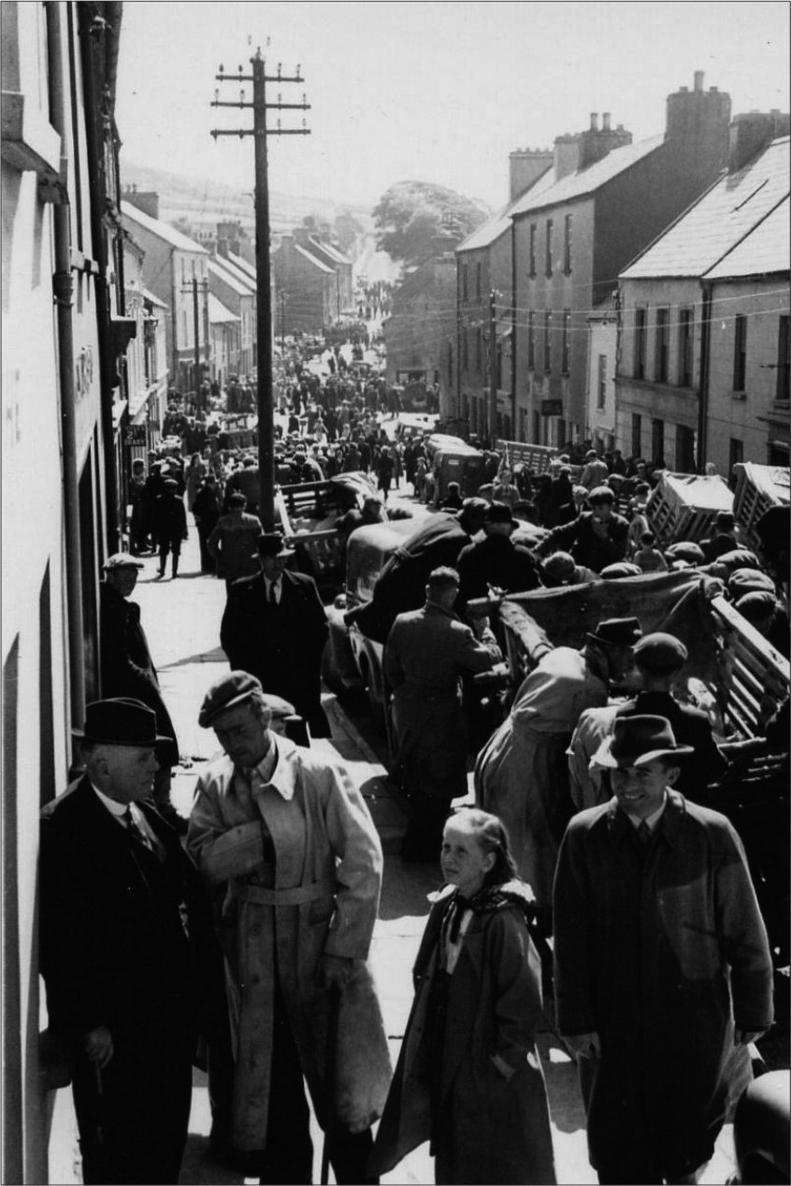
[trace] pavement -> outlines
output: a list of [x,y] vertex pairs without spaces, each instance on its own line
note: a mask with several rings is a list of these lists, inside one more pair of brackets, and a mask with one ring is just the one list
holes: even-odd
[[[179,742],[182,762],[175,772],[171,796],[180,815],[188,816],[199,770],[218,749],[214,733],[197,726],[198,709],[209,685],[229,668],[219,645],[219,627],[225,600],[225,582],[200,573],[197,534],[190,520],[190,537],[183,549],[179,579],[157,579],[157,558],[147,556],[132,598],[140,604],[142,621]],[[380,998],[393,1064],[397,1059],[412,1001],[411,970],[429,907],[426,895],[441,884],[438,867],[402,864],[397,852],[406,821],[404,802],[375,752],[332,694],[326,693],[322,701],[331,723],[332,737],[313,741],[315,749],[342,760],[366,801],[383,842],[385,857],[382,897],[371,949],[371,963]],[[575,1067],[548,1021],[537,1037],[549,1095],[558,1183],[594,1183],[598,1180],[587,1159],[584,1116]],[[213,1159],[207,1144],[211,1123],[206,1076],[195,1069],[189,1133],[180,1183],[215,1184],[254,1182]],[[61,1089],[55,1095],[50,1138],[50,1181],[69,1185],[81,1182],[78,1145],[70,1089]],[[424,1144],[381,1180],[385,1183],[433,1183],[434,1162]],[[724,1183],[734,1171],[731,1130],[727,1125],[719,1139],[715,1156],[701,1179],[702,1183]],[[313,1119],[314,1181],[318,1181],[323,1136]]]

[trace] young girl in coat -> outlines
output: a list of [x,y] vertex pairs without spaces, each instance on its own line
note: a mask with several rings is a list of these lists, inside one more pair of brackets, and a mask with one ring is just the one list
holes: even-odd
[[414,969],[415,998],[401,1052],[376,1140],[374,1163],[377,1174],[389,1172],[413,1148],[430,1139],[437,1183],[553,1185],[555,1176],[545,1081],[535,1046],[535,1029],[542,1010],[540,961],[527,929],[533,893],[517,876],[505,828],[499,818],[479,809],[465,808],[451,815],[444,829],[441,858],[446,885],[434,898]]

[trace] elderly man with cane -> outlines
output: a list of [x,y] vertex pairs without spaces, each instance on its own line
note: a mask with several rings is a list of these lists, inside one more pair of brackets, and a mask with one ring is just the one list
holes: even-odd
[[310,1183],[313,1157],[303,1075],[319,1121],[328,1136],[328,1154],[338,1182],[364,1183],[372,1143],[370,1125],[381,1113],[391,1072],[380,1011],[366,962],[378,906],[382,865],[381,845],[364,800],[343,769],[273,731],[273,718],[289,716],[293,706],[264,692],[255,676],[234,670],[208,689],[198,723],[213,728],[224,751],[199,780],[186,842],[210,890],[224,956],[231,1054],[228,1145],[264,1183]]
[[73,1093],[82,1153],[82,1180],[86,1183],[177,1183],[191,1106],[192,1064],[201,1012],[200,988],[206,981],[214,954],[208,907],[197,874],[174,832],[155,809],[150,798],[157,766],[154,747],[158,742],[155,713],[138,700],[118,698],[88,704],[83,739],[85,774],[43,810],[40,858],[41,969],[46,984],[50,1031],[63,1042],[71,1061]]

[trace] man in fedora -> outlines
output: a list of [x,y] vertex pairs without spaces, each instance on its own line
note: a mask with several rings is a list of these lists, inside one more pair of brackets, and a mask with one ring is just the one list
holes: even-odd
[[509,505],[501,502],[491,502],[484,513],[484,539],[469,544],[460,551],[457,565],[460,581],[459,598],[455,611],[463,615],[468,600],[485,597],[490,586],[508,593],[525,592],[541,586],[538,564],[529,549],[512,541],[512,536],[518,524]]
[[[225,1081],[213,1081],[216,1135],[236,1156],[245,1155],[246,1169],[265,1183],[311,1182],[312,1150],[303,1075],[320,1123],[328,1134],[330,1159],[338,1182],[368,1182],[365,1167],[372,1145],[370,1125],[380,1114],[390,1077],[382,1022],[365,966],[377,913],[382,869],[381,844],[364,800],[342,768],[281,736],[277,725],[293,713],[293,705],[263,691],[257,678],[239,669],[222,677],[205,693],[198,724],[214,730],[225,753],[214,760],[198,781],[186,843],[210,891],[224,955],[228,1005],[229,1059],[219,1058]],[[327,1055],[332,993],[353,985],[350,1029],[338,1034],[338,1056]],[[350,1045],[361,1057],[342,1090],[340,1075]],[[386,1067],[365,1040],[377,1033]]]
[[687,647],[675,635],[658,631],[643,636],[634,647],[634,667],[640,686],[636,696],[621,704],[586,710],[580,717],[568,749],[571,797],[577,811],[609,799],[609,791],[601,768],[591,764],[591,758],[610,731],[617,716],[655,715],[666,717],[670,722],[677,740],[692,747],[693,751],[681,766],[677,788],[691,797],[722,776],[727,767],[727,761],[716,744],[708,716],[701,709],[679,702],[673,694],[688,658]]
[[572,817],[560,848],[554,894],[556,1011],[559,1031],[577,1058],[587,1111],[589,1156],[601,1183],[693,1183],[710,1157],[738,1076],[749,1076],[748,1046],[772,1024],[772,962],[766,933],[740,839],[726,817],[690,802],[674,789],[682,761],[692,748],[678,744],[666,717],[644,715],[618,718],[594,758],[609,774],[613,798]]
[[110,556],[104,564],[105,579],[100,584],[100,656],[101,690],[103,698],[130,697],[141,701],[154,711],[160,740],[157,745],[158,768],[154,780],[154,795],[158,808],[174,826],[178,826],[177,815],[170,802],[171,770],[179,762],[179,749],[173,724],[161,693],[157,671],[154,665],[141,619],[140,605],[130,600],[143,562],[123,551]]
[[507,827],[520,876],[530,884],[536,897],[538,922],[550,934],[552,886],[559,843],[572,812],[566,751],[579,716],[585,709],[606,704],[611,687],[618,686],[633,666],[633,649],[642,632],[637,618],[603,620],[587,637],[581,649],[562,646],[550,650],[526,676],[516,694],[508,717],[479,754],[475,772],[476,800],[481,807],[500,816]]
[[307,723],[314,737],[330,736],[329,722],[321,706],[321,658],[328,635],[327,617],[314,580],[308,575],[290,571],[286,566],[295,554],[278,531],[259,535],[258,548],[260,571],[254,576],[242,578],[231,586],[221,624],[220,641],[232,668],[247,671],[259,680],[264,690],[281,696],[292,704]]
[[81,742],[86,773],[43,810],[40,857],[40,966],[46,985],[50,1029],[65,1043],[70,1059],[85,1183],[177,1183],[191,1104],[191,1067],[199,1016],[199,988],[211,957],[209,911],[196,872],[174,832],[151,804],[158,738],[154,712],[138,700],[119,698],[89,703]]

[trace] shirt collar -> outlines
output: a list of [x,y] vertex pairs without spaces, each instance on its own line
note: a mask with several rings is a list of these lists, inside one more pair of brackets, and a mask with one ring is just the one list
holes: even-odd
[[[293,798],[296,787],[296,771],[293,763],[288,760],[296,749],[295,743],[274,733],[271,736],[275,752],[275,763],[272,769],[270,752],[254,767],[242,769],[243,775],[253,784],[257,782],[264,786],[272,786],[287,802]],[[272,774],[266,776],[270,769]]]
[[625,813],[636,830],[644,823],[648,826],[649,830],[653,832],[666,807],[667,799],[667,791],[658,809],[643,820],[627,812]]
[[108,797],[91,782],[92,788],[100,801],[112,816],[120,820],[126,816],[128,805],[120,803]]

